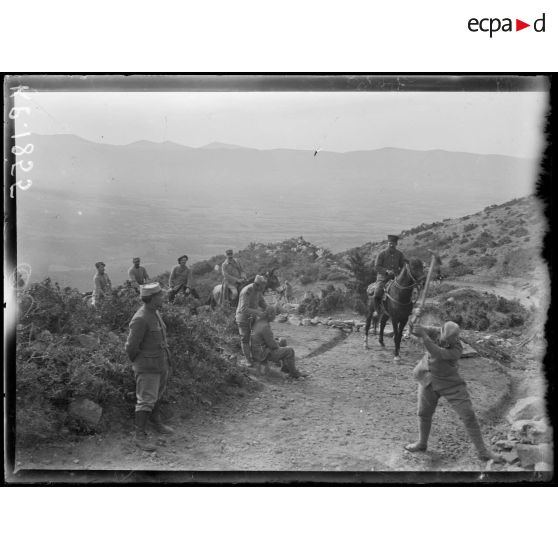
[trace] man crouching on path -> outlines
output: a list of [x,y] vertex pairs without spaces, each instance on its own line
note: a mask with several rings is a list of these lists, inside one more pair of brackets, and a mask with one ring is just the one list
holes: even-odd
[[297,371],[295,364],[295,353],[292,347],[282,347],[275,341],[270,324],[275,318],[276,314],[274,308],[268,307],[256,321],[251,334],[251,350],[253,359],[257,362],[263,362],[268,359],[277,363],[282,363],[282,371],[286,372],[291,378],[298,378],[308,375]]
[[406,445],[405,449],[411,452],[426,451],[432,419],[440,397],[444,397],[450,404],[461,419],[476,449],[479,459],[486,461],[490,460],[501,461],[501,457],[491,451],[485,446],[480,429],[465,382],[458,373],[458,364],[463,348],[459,339],[460,329],[456,323],[449,321],[444,324],[442,328],[417,325],[413,326],[413,335],[421,338],[427,352],[414,369],[415,377],[419,383],[418,395],[419,441]]
[[173,434],[173,429],[163,424],[160,412],[160,399],[165,390],[171,366],[170,355],[167,342],[166,327],[159,312],[162,307],[164,293],[158,283],[151,283],[140,286],[140,294],[143,304],[134,315],[129,325],[130,331],[124,348],[133,364],[136,382],[135,433],[135,441],[138,447],[147,451],[154,451],[156,447],[149,443],[146,428],[149,419],[156,432],[163,434]]

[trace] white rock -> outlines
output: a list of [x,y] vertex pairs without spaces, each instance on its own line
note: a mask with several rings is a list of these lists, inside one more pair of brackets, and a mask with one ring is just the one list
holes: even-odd
[[312,320],[308,318],[304,318],[301,323],[302,323],[303,326],[308,326],[313,325],[312,322]]
[[550,472],[553,471],[553,467],[551,464],[544,462],[539,462],[535,464],[534,469],[536,471],[546,471]]
[[516,449],[519,457],[521,461],[521,465],[524,467],[530,466],[540,462],[552,463],[552,446],[549,444],[532,445],[528,444],[517,444]]
[[99,339],[91,335],[81,334],[76,336],[76,339],[81,346],[83,347],[92,349],[98,347],[100,343]]
[[535,396],[531,396],[518,400],[517,402],[508,413],[507,418],[510,423],[520,420],[527,420],[539,418],[545,415],[545,404],[543,399]]

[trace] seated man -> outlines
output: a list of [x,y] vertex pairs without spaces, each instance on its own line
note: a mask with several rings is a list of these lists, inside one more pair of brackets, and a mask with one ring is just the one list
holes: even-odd
[[269,323],[275,319],[275,309],[269,306],[256,321],[252,330],[250,343],[251,347],[252,357],[255,362],[263,362],[267,359],[282,364],[282,371],[285,371],[291,378],[298,378],[307,375],[297,370],[295,364],[295,354],[293,348],[287,346],[281,347],[275,340]]
[[502,459],[486,447],[472,404],[466,384],[458,372],[458,365],[463,348],[459,339],[460,329],[456,323],[449,321],[444,324],[442,328],[417,325],[413,326],[412,334],[418,337],[422,340],[426,352],[423,358],[414,369],[415,378],[418,382],[418,399],[419,439],[415,443],[411,443],[405,446],[406,451],[414,452],[426,450],[433,417],[440,397],[444,397],[461,419],[468,434],[476,450],[480,460],[486,461],[491,459],[497,461]]
[[149,281],[149,277],[145,267],[141,266],[139,257],[134,257],[132,261],[133,261],[133,265],[129,268],[128,273],[128,277],[133,287],[138,288],[139,291],[139,286],[145,284]]
[[193,286],[193,278],[191,270],[187,267],[188,255],[182,255],[177,259],[178,265],[174,266],[169,277],[169,292],[168,297],[169,303],[173,303],[176,296],[179,292],[183,291],[186,296],[190,295],[199,300],[199,296]]

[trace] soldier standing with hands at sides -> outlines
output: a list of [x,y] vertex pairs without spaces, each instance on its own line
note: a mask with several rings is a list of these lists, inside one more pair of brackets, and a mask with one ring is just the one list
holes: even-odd
[[239,301],[235,317],[239,332],[241,343],[241,347],[245,360],[244,364],[248,366],[253,365],[250,347],[250,342],[251,328],[255,319],[263,315],[263,311],[268,307],[263,297],[267,284],[266,278],[260,275],[256,275],[254,282],[244,287],[241,291],[239,297]]
[[375,261],[375,269],[377,273],[377,277],[374,294],[374,312],[377,316],[384,290],[385,285],[388,280],[397,276],[406,263],[403,253],[396,248],[399,238],[397,235],[388,235],[388,247],[378,254]]
[[141,261],[139,257],[134,257],[132,261],[133,261],[133,265],[129,268],[128,273],[128,277],[133,286],[137,288],[141,285],[145,284],[149,281],[149,277],[147,272],[145,268],[140,265],[140,260]]
[[412,334],[422,340],[426,351],[424,356],[414,369],[415,378],[419,383],[418,392],[419,438],[417,442],[406,445],[405,450],[412,452],[419,452],[426,451],[433,416],[440,397],[444,397],[450,404],[462,421],[476,449],[479,459],[486,461],[490,460],[501,461],[501,457],[487,448],[483,440],[482,435],[465,382],[458,373],[458,364],[463,348],[459,339],[460,329],[456,323],[449,321],[441,327],[429,327],[418,324],[413,326]]
[[146,429],[148,420],[156,432],[163,434],[173,434],[173,429],[163,423],[160,410],[160,400],[166,388],[168,379],[171,369],[171,358],[167,342],[166,327],[160,314],[163,303],[164,294],[158,282],[140,285],[140,295],[143,304],[134,315],[129,325],[129,333],[125,346],[125,350],[132,363],[136,381],[135,432],[134,440],[137,446],[147,451],[153,451],[157,448],[150,443]]
[[107,296],[111,294],[112,288],[110,279],[105,272],[105,263],[100,261],[95,264],[97,272],[94,278],[94,287],[92,299],[92,304],[95,305],[99,303],[103,299]]

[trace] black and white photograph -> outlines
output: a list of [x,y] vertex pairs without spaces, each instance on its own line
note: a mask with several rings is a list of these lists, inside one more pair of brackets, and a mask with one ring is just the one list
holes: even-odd
[[548,75],[366,75],[360,74],[42,75],[25,74],[4,77],[6,188],[5,316],[6,454],[9,466],[8,482],[194,482],[355,482],[413,484],[424,482],[545,482],[553,478],[553,431],[549,413],[546,326],[550,301],[550,270],[543,251],[550,224],[542,196],[550,103]]

